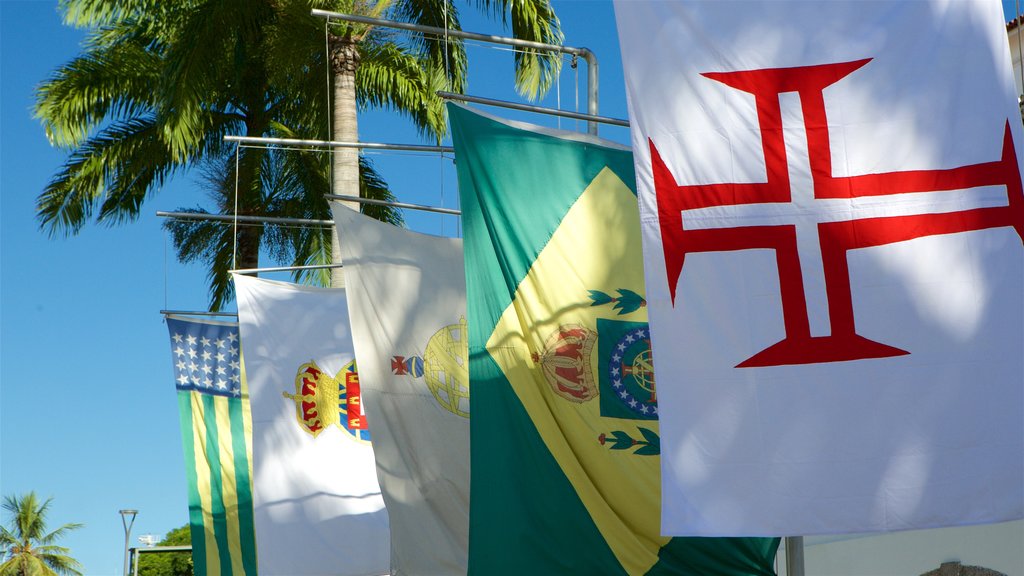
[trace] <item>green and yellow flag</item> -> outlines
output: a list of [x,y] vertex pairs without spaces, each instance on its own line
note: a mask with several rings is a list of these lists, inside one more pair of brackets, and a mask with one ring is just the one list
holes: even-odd
[[456,153],[464,228],[472,398],[471,442],[470,575],[479,576],[518,575],[772,574],[778,538],[669,538],[660,536],[660,452],[657,395],[650,350],[633,161],[629,149],[592,137],[495,120],[456,105],[448,105]]
[[255,540],[253,527],[251,418],[247,391],[245,385],[237,324],[167,317],[169,329],[188,484],[190,523],[194,572],[197,576],[252,576],[256,574]]

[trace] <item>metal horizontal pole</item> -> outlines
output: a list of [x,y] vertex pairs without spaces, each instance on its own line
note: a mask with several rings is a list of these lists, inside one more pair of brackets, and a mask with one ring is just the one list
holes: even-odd
[[505,45],[571,54],[581,56],[592,53],[589,49],[558,45],[507,37],[462,31],[375,18],[316,9],[311,9],[311,15],[328,19],[334,19],[385,27],[460,38]]
[[237,222],[248,223],[292,225],[327,226],[333,226],[333,220],[306,219],[294,218],[268,217],[236,215],[222,215],[201,213],[181,212],[171,212],[157,211],[156,216],[163,217],[191,220],[203,220],[218,221],[232,223]]
[[191,551],[193,547],[186,545],[179,546],[158,546],[143,548],[132,548],[138,553],[156,553],[179,552]]
[[482,104],[536,113],[552,115],[593,122],[629,127],[629,120],[580,113],[552,108],[516,103],[507,101],[441,91],[435,93],[442,98],[453,100]]
[[216,312],[202,311],[167,310],[160,310],[159,313],[164,316],[173,315],[196,316],[232,317],[236,317],[237,313]]
[[[311,15],[329,19],[334,19],[426,33],[441,36],[448,36],[510,46],[557,52],[580,56],[587,62],[588,70],[587,79],[588,113],[594,116],[598,116],[599,86],[599,69],[596,56],[589,48],[557,45],[506,37],[434,27],[334,12],[317,9],[312,9]],[[597,123],[591,120],[588,124],[588,132],[597,135]]]
[[329,200],[335,200],[355,202],[365,204],[377,205],[425,211],[453,215],[461,215],[460,210],[423,205],[398,202],[394,202],[354,196],[329,194],[324,196]]
[[349,142],[280,138],[227,135],[223,137],[223,141],[245,144],[258,144],[288,146],[320,147],[329,148],[348,148],[405,151],[450,153],[454,151],[454,147],[444,146],[358,142]]
[[325,269],[342,268],[343,264],[325,264],[323,265],[284,266],[278,267],[268,267],[228,270],[232,273],[245,274],[255,274],[263,272],[280,272],[289,271],[308,270]]

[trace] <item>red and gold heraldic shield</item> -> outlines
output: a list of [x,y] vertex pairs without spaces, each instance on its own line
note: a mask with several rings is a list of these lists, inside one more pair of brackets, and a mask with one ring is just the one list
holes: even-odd
[[294,401],[296,409],[296,417],[300,426],[315,438],[333,424],[344,431],[355,440],[369,442],[370,436],[365,415],[362,408],[358,373],[354,360],[349,362],[333,377],[321,369],[313,360],[298,367],[295,382],[295,394],[281,393],[285,397]]

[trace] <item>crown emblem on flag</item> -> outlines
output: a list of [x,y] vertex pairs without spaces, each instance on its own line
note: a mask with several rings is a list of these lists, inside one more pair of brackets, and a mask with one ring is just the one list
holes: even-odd
[[296,409],[296,417],[301,427],[315,438],[333,424],[337,426],[355,440],[367,442],[371,439],[362,405],[358,374],[354,360],[350,361],[333,377],[323,371],[314,360],[299,366],[295,380],[295,395],[282,391],[282,396],[294,401]]
[[598,395],[598,388],[591,369],[591,357],[596,337],[595,332],[579,324],[564,324],[549,335],[541,352],[531,354],[533,362],[541,367],[545,379],[557,395],[568,400],[579,403],[586,402]]

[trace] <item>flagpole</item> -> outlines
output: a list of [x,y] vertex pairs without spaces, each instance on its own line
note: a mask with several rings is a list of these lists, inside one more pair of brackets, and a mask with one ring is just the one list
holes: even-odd
[[786,569],[787,576],[805,576],[804,555],[804,536],[785,537]]
[[461,210],[439,207],[382,200],[344,195],[329,194],[324,196],[329,200],[339,200],[356,202],[364,204],[390,206],[400,208],[425,211],[451,215],[461,215]]
[[234,135],[225,135],[222,141],[242,144],[275,146],[296,147],[349,148],[395,151],[430,152],[450,153],[454,152],[454,148],[450,146],[362,142],[350,142],[304,139],[244,136]]
[[186,220],[198,220],[228,222],[237,222],[253,224],[271,224],[301,226],[333,226],[333,220],[308,219],[296,218],[270,217],[235,215],[222,215],[199,212],[175,212],[157,211],[155,216]]
[[245,274],[256,274],[264,272],[278,272],[308,270],[329,269],[342,268],[344,264],[323,264],[321,265],[304,265],[288,266],[266,267],[238,269],[229,270],[230,273]]
[[165,309],[158,312],[164,316],[201,316],[224,317],[231,317],[238,315],[235,313],[212,311],[196,311],[174,310]]
[[502,100],[480,97],[437,90],[436,95],[444,99],[475,103],[517,110],[557,116],[586,121],[590,123],[601,123],[625,127],[630,127],[629,120],[574,112],[554,108],[523,104]]

